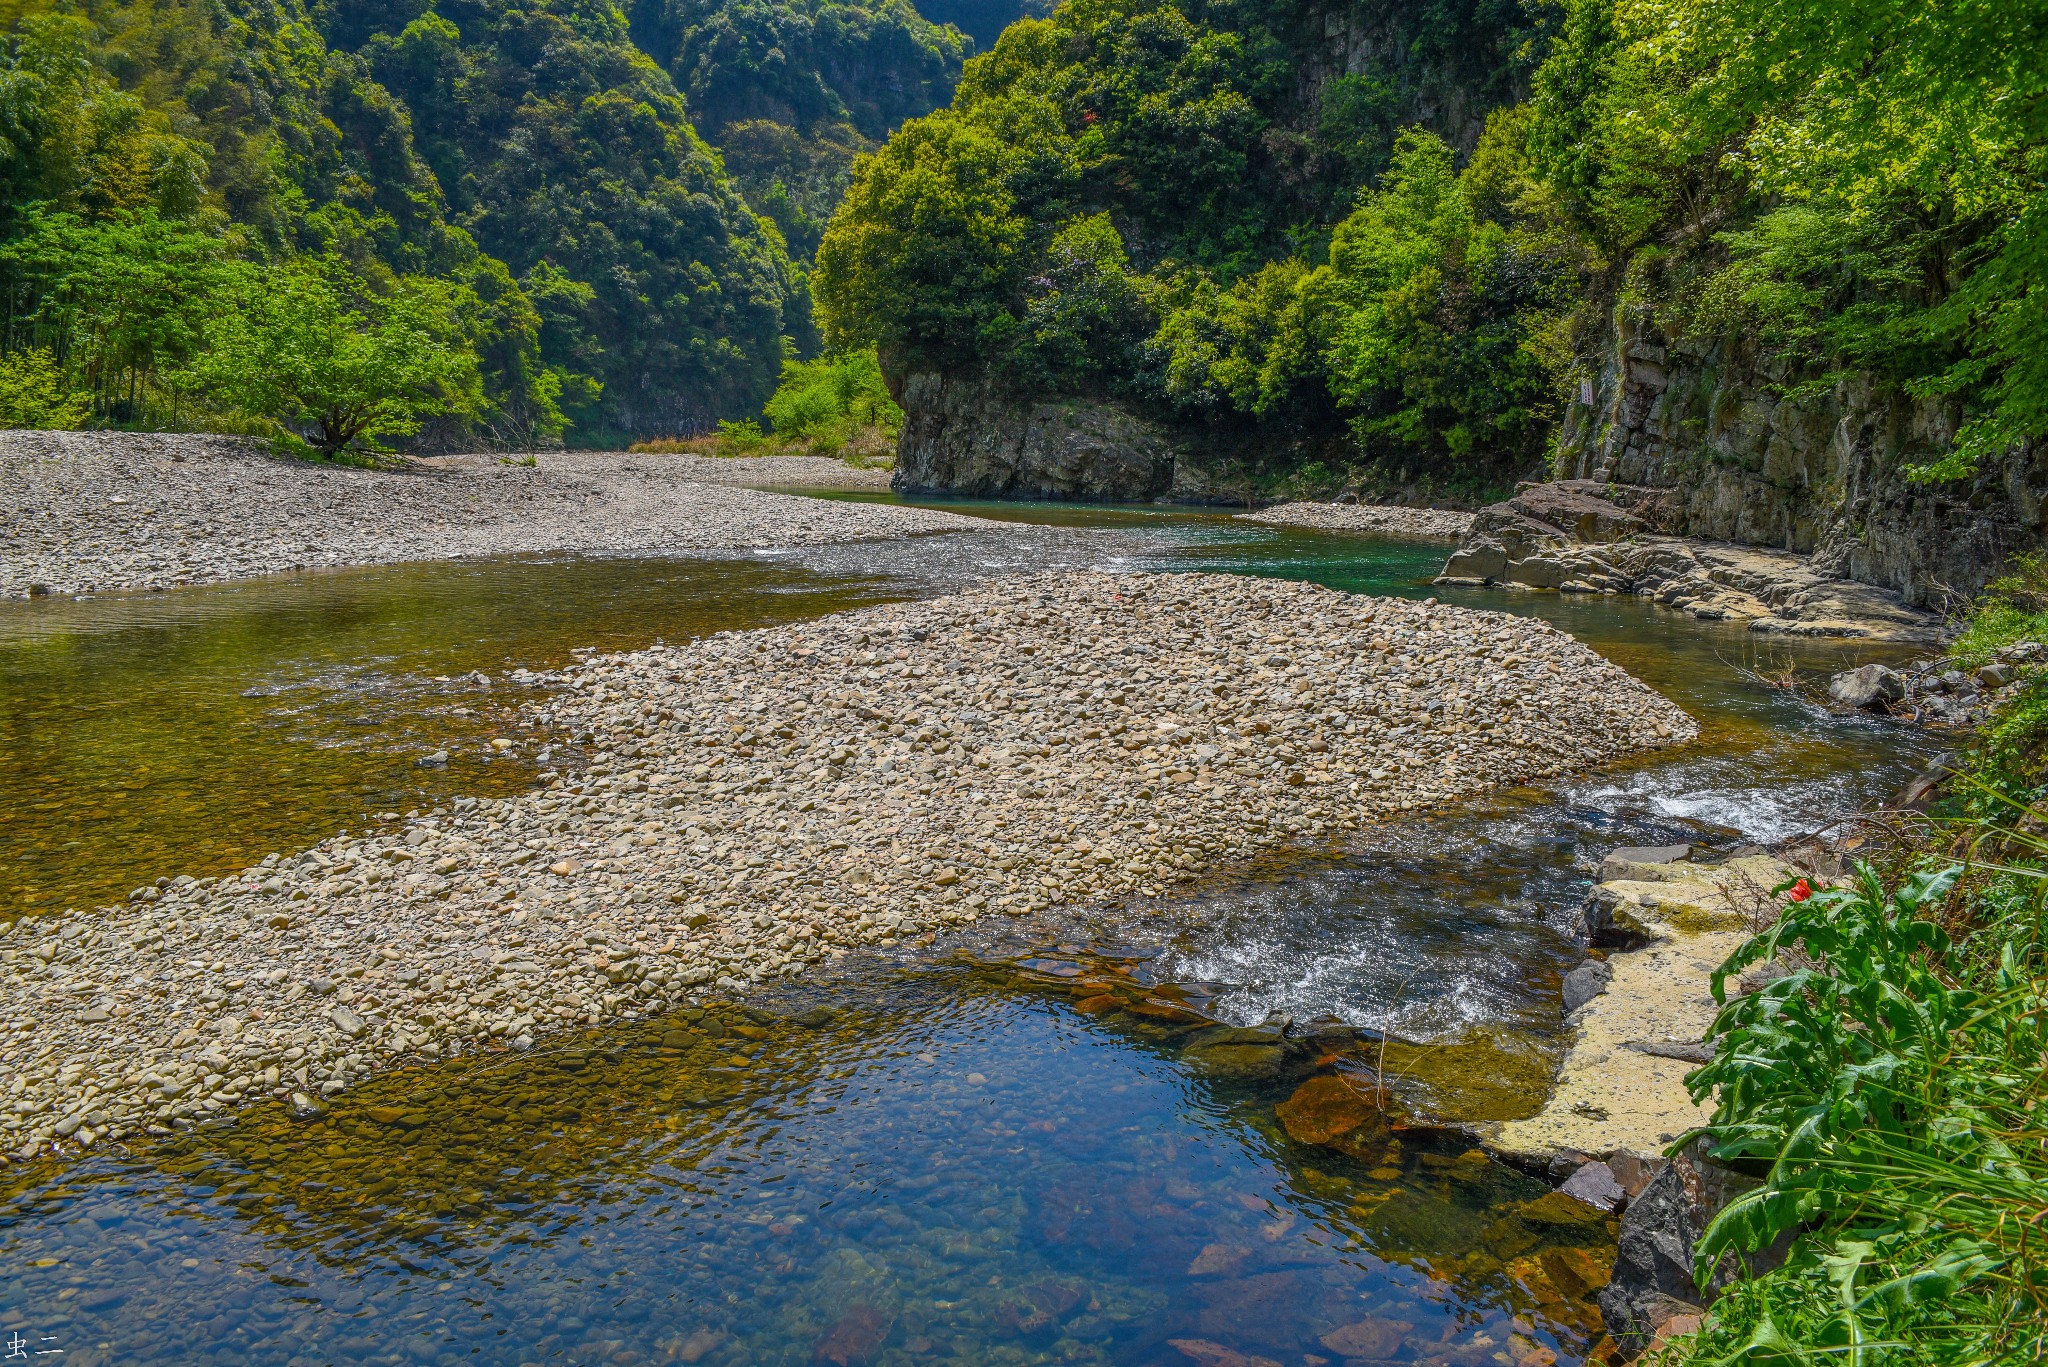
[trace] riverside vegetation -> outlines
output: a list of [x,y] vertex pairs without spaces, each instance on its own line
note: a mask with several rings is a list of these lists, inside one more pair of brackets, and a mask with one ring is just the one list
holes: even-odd
[[[923,18],[905,1],[505,5],[488,0],[380,5],[269,0],[135,4],[95,0],[26,0],[0,22],[0,299],[0,426],[281,430],[327,454],[381,439],[427,446],[606,444],[755,417],[777,384],[784,359],[817,351],[804,267],[854,157],[901,121],[945,102],[972,40]],[[369,423],[324,421],[368,401],[384,409]],[[336,402],[336,386],[374,389],[371,399]]]
[[[1702,1287],[1719,1268],[1775,1250],[1760,1273],[1730,1283],[1694,1333],[1675,1335],[1657,1359],[1670,1367],[1837,1362],[1959,1364],[2039,1362],[2048,1351],[2048,1272],[2036,1232],[2048,1207],[2048,1144],[2040,1125],[2048,991],[2048,848],[2038,816],[2048,793],[2048,677],[2035,670],[1999,703],[1955,768],[1947,797],[1878,855],[1856,861],[1833,886],[1785,885],[1776,923],[1741,946],[1713,977],[1715,997],[1725,1004],[1707,1033],[1713,1060],[1688,1079],[1695,1100],[1714,1107],[1700,1134],[1716,1156],[1764,1180],[1712,1220],[1694,1253]],[[2022,604],[2039,567],[2030,565],[1979,608],[1964,632],[1964,652],[1985,655],[2040,624]]]

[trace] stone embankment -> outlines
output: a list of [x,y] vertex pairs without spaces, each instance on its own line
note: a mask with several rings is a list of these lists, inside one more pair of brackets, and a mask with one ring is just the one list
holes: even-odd
[[1440,585],[1508,587],[1590,593],[1625,593],[1649,598],[1701,619],[1743,622],[1755,633],[1934,643],[1944,634],[1937,615],[1908,605],[1896,591],[1831,576],[1804,555],[1725,543],[1696,541],[1657,532],[1664,515],[1661,492],[1573,481],[1525,488],[1512,499],[1481,510],[1437,581]]
[[0,1144],[15,1154],[178,1123],[260,1095],[291,1095],[302,1109],[383,1061],[535,1041],[551,1030],[669,1009],[702,991],[734,992],[841,951],[1066,900],[1156,895],[1220,866],[1466,793],[1572,771],[1697,734],[1683,712],[1570,637],[1527,617],[1357,596],[1301,584],[1220,576],[1120,576],[1089,572],[1004,581],[973,593],[588,661],[562,674],[536,717],[586,746],[590,768],[509,800],[470,802],[370,836],[344,835],[224,880],[167,879],[100,915],[22,920],[0,938]]
[[1475,515],[1464,511],[1355,503],[1293,502],[1239,515],[1242,520],[1331,530],[1370,533],[1417,539],[1460,540],[1469,531]]
[[8,432],[0,441],[0,597],[168,587],[310,568],[541,552],[681,552],[829,543],[987,526],[978,520],[927,509],[817,500],[735,486],[839,479],[837,463],[785,457],[760,462],[620,453],[542,453],[529,465],[494,456],[447,457],[378,470],[278,459],[254,443],[211,437],[93,433]]

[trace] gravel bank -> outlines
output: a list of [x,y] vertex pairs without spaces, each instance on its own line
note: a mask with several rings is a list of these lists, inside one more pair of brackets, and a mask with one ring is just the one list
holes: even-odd
[[[893,471],[886,468],[857,468],[839,460],[810,456],[782,455],[742,457],[709,457],[691,453],[626,453],[638,460],[657,464],[661,471],[692,482],[774,489],[889,492]],[[472,457],[442,458],[424,463],[435,464],[444,459],[466,460]]]
[[361,839],[345,835],[221,882],[170,881],[98,916],[25,920],[0,937],[0,1076],[11,1080],[0,1145],[21,1154],[211,1113],[255,1095],[298,1093],[301,1107],[389,1058],[530,1042],[550,1029],[663,1010],[701,991],[736,992],[836,951],[1062,901],[1158,895],[1211,869],[1460,794],[1570,771],[1697,734],[1684,713],[1567,635],[1526,618],[1238,577],[1077,572],[1020,578],[956,596],[591,660],[554,678],[562,690],[535,710],[594,757],[589,771],[509,800],[474,803]]
[[1464,537],[1476,515],[1464,511],[1384,505],[1296,502],[1238,515],[1243,520],[1343,531],[1353,531],[1422,539],[1458,540]]
[[540,454],[532,467],[489,456],[445,457],[390,472],[280,460],[237,440],[176,435],[6,432],[0,443],[0,597],[169,587],[305,568],[431,560],[474,555],[574,551],[682,552],[817,544],[988,526],[979,520],[934,510],[820,500],[735,487],[742,480],[795,484],[827,462],[788,457],[752,464],[695,457],[572,452]]

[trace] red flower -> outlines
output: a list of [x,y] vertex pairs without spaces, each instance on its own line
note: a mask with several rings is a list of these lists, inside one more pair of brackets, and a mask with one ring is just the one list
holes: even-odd
[[1091,110],[1083,112],[1082,119],[1084,126],[1091,126],[1095,124],[1099,121],[1099,114]]
[[1789,900],[1796,903],[1808,900],[1813,894],[1813,890],[1808,881],[1802,878],[1796,881],[1789,893]]

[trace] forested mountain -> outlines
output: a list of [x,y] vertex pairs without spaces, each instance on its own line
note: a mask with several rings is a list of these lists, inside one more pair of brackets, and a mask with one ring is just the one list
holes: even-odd
[[808,260],[845,187],[854,156],[873,148],[899,124],[947,103],[972,42],[959,31],[928,22],[908,0],[629,0],[631,31],[640,46],[664,66],[686,99],[697,129],[722,150],[726,164],[756,209],[775,219],[798,258]]
[[[1573,264],[1569,245],[1515,209],[1524,173],[1512,119],[1482,138],[1487,112],[1521,100],[1558,13],[1484,0],[1438,5],[1102,0],[1013,25],[989,54],[970,63],[951,108],[899,130],[854,185],[821,250],[815,287],[838,345],[877,342],[891,371],[991,378],[1012,392],[1116,401],[1221,445],[1254,446],[1282,465],[1346,445],[1345,410],[1379,384],[1383,337],[1367,331],[1318,333],[1330,315],[1308,304],[1364,298],[1392,265],[1435,251],[1455,256],[1451,319],[1388,313],[1385,328],[1434,327],[1456,356],[1428,383],[1362,417],[1400,439],[1486,450],[1514,463],[1532,459],[1544,440],[1541,407],[1550,388],[1535,335],[1550,330]],[[1487,218],[1456,191],[1457,162],[1474,156],[1492,185]]]
[[[1916,478],[1957,475],[2048,430],[2048,153],[2041,3],[1900,6],[1884,0],[1576,0],[1520,5],[1477,0],[1417,7],[1388,0],[1068,0],[1048,20],[1020,22],[967,68],[951,107],[905,126],[863,170],[823,243],[813,285],[835,346],[877,343],[897,384],[921,376],[905,404],[937,471],[1046,401],[1079,430],[1138,432],[1199,462],[1231,451],[1252,488],[1307,470],[1320,478],[1413,479],[1478,489],[1539,470],[1567,418],[1576,442],[1670,445],[1674,462],[1737,419],[1757,428],[1756,461],[1792,422],[1828,431],[1832,409],[1796,405],[1843,385],[1903,403],[1858,408],[1866,427],[1916,431],[1943,454]],[[1679,353],[1714,360],[1691,408],[1663,398]],[[1593,474],[1625,468],[1620,449],[1583,458]]]
[[[203,380],[208,322],[263,294],[321,303],[386,350],[349,363],[405,371],[410,396],[362,434],[445,442],[571,440],[585,444],[706,429],[717,419],[753,417],[776,384],[786,352],[816,347],[801,267],[855,156],[905,118],[946,102],[970,40],[921,19],[905,0],[868,3],[648,1],[635,10],[567,0],[220,0],[31,0],[11,7],[0,45],[0,286],[6,297],[0,420],[234,424],[236,405]],[[331,392],[294,399],[301,431],[311,434],[323,409],[354,402]],[[402,356],[452,352],[455,363],[404,370]],[[699,128],[722,138],[737,183]]]

